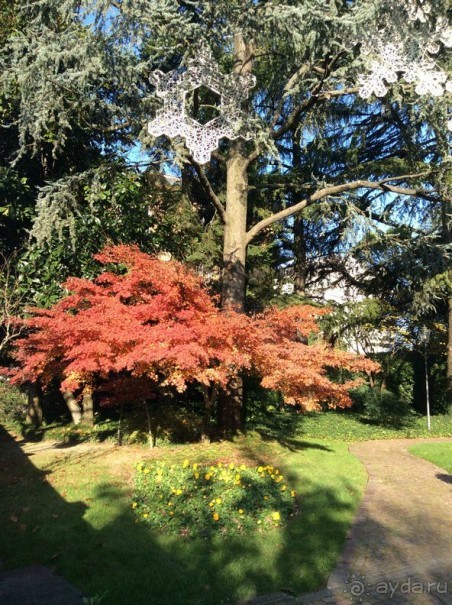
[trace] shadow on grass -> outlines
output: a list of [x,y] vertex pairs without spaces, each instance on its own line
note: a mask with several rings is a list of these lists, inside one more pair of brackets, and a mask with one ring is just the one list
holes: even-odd
[[117,436],[117,427],[107,427],[102,430],[98,424],[93,427],[85,425],[80,425],[74,426],[66,421],[58,424],[54,423],[48,426],[43,426],[38,428],[34,428],[27,425],[21,425],[21,436],[29,442],[40,442],[48,439],[55,440],[60,442],[60,447],[66,447],[94,441],[100,444]]
[[[308,484],[297,515],[284,531],[247,536],[217,537],[210,540],[156,535],[146,526],[136,522],[130,508],[130,493],[127,487],[102,474],[94,479],[82,470],[95,462],[95,455],[85,452],[71,459],[72,471],[59,459],[51,468],[66,474],[64,483],[66,491],[58,492],[52,485],[54,478],[51,473],[37,469],[15,441],[0,427],[0,455],[2,459],[0,474],[0,532],[2,536],[0,557],[7,569],[30,564],[42,564],[62,575],[85,593],[91,595],[105,595],[105,603],[109,605],[149,605],[208,605],[237,602],[246,597],[282,589],[299,593],[317,587],[326,580],[324,570],[332,567],[345,539],[348,526],[347,515],[353,508],[352,500],[338,498],[336,491],[312,482]],[[86,492],[78,490],[83,481],[87,481]],[[352,490],[352,485],[344,484],[344,490]]]
[[317,449],[327,451],[332,451],[327,446],[299,439],[302,426],[303,417],[317,418],[319,414],[312,414],[308,413],[300,414],[290,411],[282,411],[280,412],[273,412],[261,415],[258,421],[249,423],[249,429],[258,433],[264,441],[270,442],[275,441],[292,452],[294,452],[305,449]]

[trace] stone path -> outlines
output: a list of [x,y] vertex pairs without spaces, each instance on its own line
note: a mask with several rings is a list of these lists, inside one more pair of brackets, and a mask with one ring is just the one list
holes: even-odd
[[[279,593],[257,597],[245,605],[344,605],[352,603],[406,605],[452,605],[452,477],[432,464],[409,454],[408,450],[413,444],[433,441],[424,439],[373,441],[353,444],[349,449],[366,465],[369,481],[364,497],[351,529],[345,550],[330,578],[326,590],[294,598]],[[452,442],[451,439],[433,440]]]

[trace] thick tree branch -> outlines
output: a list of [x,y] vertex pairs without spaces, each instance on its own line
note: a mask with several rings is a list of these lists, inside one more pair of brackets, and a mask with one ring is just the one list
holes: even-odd
[[402,195],[421,197],[430,200],[437,200],[435,196],[421,189],[407,188],[389,184],[392,181],[405,181],[409,179],[425,176],[428,173],[418,173],[420,174],[404,175],[396,177],[390,177],[377,181],[372,181],[360,180],[333,186],[326,187],[316,192],[302,200],[296,204],[272,215],[264,219],[259,222],[247,232],[247,236],[246,243],[249,244],[262,230],[275,223],[299,212],[316,202],[329,196],[358,189],[374,189],[397,194]]
[[202,185],[210,200],[214,206],[218,213],[223,224],[226,224],[226,211],[221,201],[215,192],[202,166],[197,162],[192,158],[194,157],[189,156],[189,159],[195,170]]

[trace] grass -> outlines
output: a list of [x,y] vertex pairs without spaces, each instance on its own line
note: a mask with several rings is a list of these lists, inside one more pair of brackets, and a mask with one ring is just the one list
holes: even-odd
[[[435,437],[452,437],[452,414],[431,416],[432,430],[428,432],[426,419],[422,417],[410,417],[406,424],[400,427],[380,425],[368,419],[365,415],[346,411],[299,414],[285,411],[281,412],[273,411],[269,413],[262,412],[255,418],[251,418],[248,424],[249,430],[256,431],[266,439],[275,440],[289,448],[291,440],[300,438],[336,440],[348,442],[381,439]],[[100,442],[117,443],[118,429],[118,422],[112,419],[97,421],[94,427],[74,426],[66,423],[56,422],[47,425],[37,431],[25,431],[27,438],[34,440],[52,440],[69,444],[88,442]],[[146,443],[146,432],[142,431],[122,432],[122,444],[132,444]],[[23,429],[20,424],[5,423],[13,432],[20,433]],[[168,440],[159,438],[158,445],[163,448],[174,447]],[[139,433],[140,440],[135,436]]]
[[366,440],[385,439],[430,437],[452,437],[452,415],[437,415],[431,417],[432,430],[428,432],[426,419],[422,417],[414,417],[404,426],[399,428],[379,425],[367,419],[364,415],[348,412],[336,412],[314,413],[300,415],[284,412],[277,413],[273,412],[265,418],[260,418],[253,422],[253,428],[265,436],[276,439],[289,445],[292,438],[323,439],[353,442]]
[[[6,568],[38,563],[53,568],[88,595],[105,595],[105,604],[204,605],[233,603],[256,594],[279,591],[297,594],[322,588],[344,545],[347,531],[363,493],[366,477],[362,464],[348,452],[348,444],[353,441],[407,437],[452,436],[452,416],[433,416],[430,434],[424,418],[414,418],[407,427],[396,428],[375,425],[363,416],[347,412],[303,415],[274,412],[265,416],[261,414],[249,423],[250,433],[232,443],[222,442],[207,446],[198,444],[171,446],[167,443],[152,451],[142,447],[114,447],[117,426],[113,420],[100,423],[92,430],[81,427],[76,429],[59,424],[44,427],[36,439],[56,439],[62,443],[61,451],[42,448],[30,457],[0,428],[0,558]],[[289,480],[290,488],[300,494],[300,513],[286,526],[269,533],[194,540],[155,533],[148,526],[136,524],[131,508],[133,466],[136,462],[152,458],[178,463],[189,457],[191,462],[227,462],[278,465]],[[428,458],[451,473],[450,443],[419,447],[436,458]],[[107,441],[104,445],[94,444],[94,453],[76,452],[66,445],[86,441]],[[442,445],[449,447],[449,454],[439,453]]]
[[[256,594],[281,590],[297,594],[323,586],[344,545],[347,531],[363,492],[366,476],[361,463],[348,452],[347,444],[336,440],[293,438],[288,446],[252,434],[233,443],[220,443],[207,446],[193,445],[159,449],[154,452],[132,447],[95,446],[95,451],[71,453],[71,449],[37,451],[33,456],[26,456],[15,442],[3,432],[1,448],[3,459],[0,468],[0,556],[6,568],[37,563],[52,567],[88,595],[104,595],[108,605],[139,604],[206,605],[235,602]],[[290,484],[300,495],[300,513],[286,526],[269,532],[235,537],[191,540],[154,533],[145,525],[135,523],[131,508],[133,463],[152,457],[179,462],[188,457],[191,462],[231,461],[258,464],[271,462],[279,465]]]
[[409,451],[416,456],[424,459],[447,471],[450,474],[452,474],[452,443],[448,442],[442,443],[432,443],[418,444],[410,447]]

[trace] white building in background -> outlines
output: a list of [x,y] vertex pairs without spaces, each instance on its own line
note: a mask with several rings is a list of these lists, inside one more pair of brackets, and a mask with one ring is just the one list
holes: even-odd
[[[334,307],[339,305],[345,311],[348,304],[352,305],[364,301],[367,297],[363,295],[359,287],[351,285],[343,273],[333,272],[324,277],[314,277],[307,285],[305,294],[308,299]],[[371,329],[363,327],[355,326],[342,334],[340,339],[343,345],[351,352],[362,355],[385,353],[393,349],[394,345],[394,335],[386,330]],[[363,283],[366,278],[364,270],[354,259],[346,259],[344,267],[346,272],[354,282]],[[290,268],[283,272],[282,282],[276,286],[282,295],[290,295],[294,293],[295,287]]]

